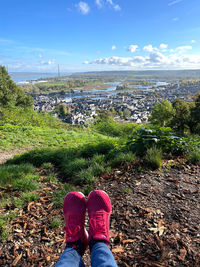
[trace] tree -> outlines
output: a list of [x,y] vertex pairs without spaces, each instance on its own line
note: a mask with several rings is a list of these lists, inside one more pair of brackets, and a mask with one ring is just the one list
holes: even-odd
[[160,126],[167,126],[173,118],[174,110],[171,103],[167,100],[165,100],[161,102],[157,102],[153,108],[150,116],[149,120],[152,124]]
[[194,106],[191,109],[191,119],[190,123],[191,131],[195,133],[200,134],[200,93],[196,95],[195,100]]
[[190,117],[190,107],[187,103],[182,100],[178,98],[173,102],[174,114],[173,118],[171,122],[171,123],[174,128],[178,131],[182,133],[184,133],[184,130],[189,127],[188,125]]
[[26,96],[23,90],[12,81],[5,67],[4,66],[0,66],[0,106],[6,107],[7,106],[17,106],[28,107],[33,105],[33,101],[31,97],[30,96]]
[[57,111],[60,116],[64,116],[68,114],[69,113],[67,109],[67,105],[65,104],[61,104],[57,106]]

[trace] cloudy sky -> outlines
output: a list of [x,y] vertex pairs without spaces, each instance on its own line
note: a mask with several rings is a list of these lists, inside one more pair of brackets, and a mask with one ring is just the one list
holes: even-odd
[[56,72],[59,63],[61,72],[68,72],[102,70],[137,70],[160,69],[200,69],[200,0],[80,0],[7,0],[1,2],[0,11],[0,64],[8,67],[9,71],[28,72]]

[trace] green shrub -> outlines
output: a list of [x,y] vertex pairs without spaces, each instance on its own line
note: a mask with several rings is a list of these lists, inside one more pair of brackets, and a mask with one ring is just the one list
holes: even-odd
[[147,150],[155,146],[159,148],[164,152],[168,153],[170,152],[174,154],[180,155],[184,153],[187,149],[187,144],[184,139],[177,136],[176,136],[172,133],[170,128],[160,127],[162,128],[156,129],[142,129],[138,130],[136,134],[131,140],[127,142],[127,147],[132,151],[138,155],[140,156],[144,156]]
[[200,150],[196,149],[195,149],[191,151],[187,158],[188,158],[188,161],[193,164],[200,163]]
[[146,159],[152,168],[156,169],[161,167],[162,163],[162,150],[156,147],[151,147],[153,148],[149,148],[146,153]]

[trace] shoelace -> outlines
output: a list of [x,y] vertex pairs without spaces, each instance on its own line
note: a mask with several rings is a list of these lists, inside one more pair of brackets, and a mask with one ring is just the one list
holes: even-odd
[[93,233],[98,234],[105,235],[106,238],[107,234],[105,221],[105,218],[103,217],[105,217],[103,213],[97,213],[95,217],[93,217],[89,220],[90,226],[92,230]]
[[81,229],[81,227],[79,226],[74,227],[76,228],[68,226],[67,228],[65,225],[64,230],[66,231],[66,235],[72,237],[76,236],[80,231]]

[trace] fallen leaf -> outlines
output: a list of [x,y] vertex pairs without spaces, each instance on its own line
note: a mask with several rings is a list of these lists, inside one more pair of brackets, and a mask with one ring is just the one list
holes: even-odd
[[128,240],[123,240],[122,243],[124,244],[129,243],[133,243],[135,241],[132,239],[126,239]]
[[18,255],[13,262],[12,265],[13,266],[15,267],[21,258],[22,257],[22,253]]
[[155,234],[158,233],[160,237],[162,234],[163,234],[166,228],[163,224],[163,221],[162,220],[157,223],[159,224],[155,223],[154,222],[155,227],[153,228],[149,228],[149,230],[154,232]]
[[183,249],[180,249],[180,255],[178,256],[179,260],[184,261],[187,253],[187,251],[184,247]]
[[124,252],[124,248],[121,246],[119,246],[113,249],[112,250],[113,253],[123,253]]

